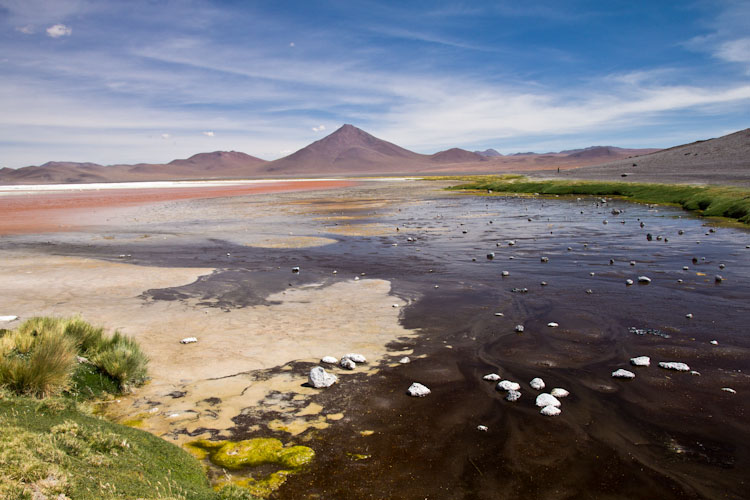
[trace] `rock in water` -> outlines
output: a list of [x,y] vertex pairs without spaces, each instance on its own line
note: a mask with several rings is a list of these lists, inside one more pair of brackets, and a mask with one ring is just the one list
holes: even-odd
[[727,392],[731,394],[736,394],[736,390],[733,389],[728,387],[722,387],[721,390],[725,392]]
[[635,378],[635,373],[623,369],[619,369],[613,372],[612,373],[612,377],[615,378],[620,378],[631,379]]
[[423,385],[415,382],[408,388],[407,392],[410,396],[415,397],[423,397],[431,393],[430,389]]
[[484,376],[483,375],[483,380],[490,381],[496,381],[500,380],[501,377],[497,374],[493,373],[492,374],[488,374]]
[[356,363],[366,363],[366,359],[363,355],[355,353],[349,353],[344,356],[344,357],[349,359]]
[[321,359],[321,363],[328,364],[336,364],[340,361],[338,359],[332,356],[325,356]]
[[556,322],[550,322],[546,325],[549,327],[554,328],[559,326],[560,325]]
[[197,342],[197,338],[195,337],[188,337],[180,340],[181,345],[182,344],[186,344],[195,343]]
[[553,388],[550,392],[551,395],[559,399],[560,398],[564,398],[570,395],[570,392],[562,388]]
[[329,387],[335,383],[336,383],[338,379],[336,375],[326,372],[324,368],[319,366],[317,366],[311,369],[308,380],[309,384],[315,388],[324,388]]
[[400,364],[407,364],[411,361],[409,357],[402,357],[399,361]]
[[340,360],[339,365],[342,368],[349,370],[354,370],[356,366],[356,363],[349,358],[345,357]]
[[546,406],[558,407],[561,405],[560,401],[555,397],[548,393],[542,393],[537,396],[536,401],[536,406],[541,407],[548,407]]
[[510,402],[514,402],[521,398],[521,393],[518,391],[514,390],[510,390],[506,395],[505,399]]
[[533,389],[537,390],[541,390],[544,389],[545,385],[544,381],[540,378],[536,377],[538,378],[535,378],[530,381],[530,385]]
[[681,362],[659,362],[659,366],[662,368],[667,369],[678,371],[689,371],[690,367],[686,364]]
[[541,414],[547,416],[556,416],[560,414],[561,410],[554,406],[550,405],[542,408],[540,411]]
[[520,384],[507,380],[502,380],[497,384],[496,388],[497,390],[512,391],[518,391],[520,388]]
[[638,282],[640,283],[644,283],[646,284],[651,283],[651,279],[649,277],[645,276],[639,276],[638,278]]
[[650,357],[646,356],[638,356],[640,357],[635,357],[630,359],[630,361],[631,365],[636,366],[650,366]]

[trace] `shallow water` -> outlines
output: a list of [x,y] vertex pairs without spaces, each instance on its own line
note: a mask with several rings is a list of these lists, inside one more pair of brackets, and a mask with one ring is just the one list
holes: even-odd
[[[213,267],[219,271],[185,287],[148,291],[143,295],[156,301],[195,298],[225,309],[265,303],[267,295],[291,286],[332,282],[360,275],[392,281],[394,293],[412,300],[401,312],[402,325],[420,334],[391,344],[393,364],[405,349],[413,349],[410,365],[385,365],[375,375],[351,375],[313,398],[326,414],[345,414],[326,429],[310,429],[295,439],[316,449],[316,462],[307,472],[291,477],[273,496],[280,499],[319,498],[747,498],[750,449],[747,396],[750,392],[750,248],[750,232],[741,229],[715,228],[679,210],[614,201],[485,197],[438,193],[426,199],[396,200],[386,204],[337,204],[309,197],[305,214],[297,216],[289,230],[308,224],[324,225],[319,236],[335,238],[339,243],[311,248],[256,248],[237,241],[241,201],[227,202],[235,211],[214,223],[210,237],[199,238],[202,221],[149,227],[155,235],[147,244],[126,233],[113,235],[114,240],[95,242],[79,235],[60,236],[43,251],[111,259],[123,253],[131,263],[156,266]],[[542,377],[549,388],[563,387],[572,394],[562,401],[561,416],[540,416],[529,380]],[[235,439],[270,435],[289,439],[283,432],[262,427],[271,419],[285,419],[285,415],[249,413],[236,417]],[[522,399],[512,403],[481,377],[493,372],[521,384]],[[347,236],[336,230],[340,221],[400,228],[385,235]],[[659,361],[683,361],[701,375],[668,371],[657,367]],[[406,390],[414,380],[428,386],[433,393],[421,399],[407,397]],[[6,241],[5,247],[44,249],[39,237]],[[620,367],[636,372],[635,380],[612,379],[610,373]],[[630,334],[629,327],[659,329],[665,336]],[[630,367],[630,357],[651,356],[651,367]],[[291,363],[291,368],[304,382],[310,363]],[[640,275],[651,277],[651,284],[637,284]],[[198,201],[195,206],[217,207],[216,202]],[[300,274],[290,274],[291,266],[301,266]],[[514,333],[517,324],[525,326],[523,334]],[[716,284],[716,273],[726,279]]]

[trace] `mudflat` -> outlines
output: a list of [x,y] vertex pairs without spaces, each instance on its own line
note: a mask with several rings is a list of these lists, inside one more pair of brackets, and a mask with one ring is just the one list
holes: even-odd
[[[479,197],[441,191],[446,182],[359,180],[354,183],[296,192],[232,193],[97,208],[96,216],[82,225],[64,214],[54,233],[41,227],[0,237],[0,315],[82,315],[85,319],[137,337],[151,358],[152,381],[105,408],[107,415],[182,445],[194,439],[273,437],[314,448],[317,457],[308,470],[290,477],[271,495],[275,498],[709,498],[744,498],[750,464],[750,426],[747,422],[750,360],[747,320],[750,315],[750,231],[720,227],[676,209],[589,198]],[[355,351],[368,360],[351,371],[324,364],[340,381],[325,390],[307,386],[307,374],[325,355],[339,357]],[[557,416],[544,416],[535,403],[538,395],[556,388],[568,390]],[[511,403],[485,374],[519,383],[521,398]],[[411,398],[405,391],[415,381],[433,391],[424,398]],[[689,371],[680,372],[658,367],[668,361],[687,363]],[[614,379],[611,373],[622,368],[636,373],[633,380]],[[651,366],[631,366],[631,357],[650,356]],[[232,474],[261,476],[270,472],[260,467]],[[539,376],[547,386],[537,391],[529,382]],[[198,343],[180,344],[184,337],[197,337]]]

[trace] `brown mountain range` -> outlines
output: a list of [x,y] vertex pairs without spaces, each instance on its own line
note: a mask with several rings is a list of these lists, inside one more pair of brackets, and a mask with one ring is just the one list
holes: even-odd
[[0,184],[32,184],[110,182],[197,179],[230,179],[286,176],[404,174],[488,173],[524,171],[557,168],[566,169],[649,153],[656,150],[628,149],[601,146],[561,153],[511,155],[491,157],[457,148],[453,148],[430,155],[419,154],[378,138],[352,125],[345,125],[328,136],[305,147],[286,157],[270,162],[239,152],[223,152],[201,153],[186,159],[174,160],[166,164],[111,165],[106,166],[90,163],[54,162],[16,169],[0,168]]

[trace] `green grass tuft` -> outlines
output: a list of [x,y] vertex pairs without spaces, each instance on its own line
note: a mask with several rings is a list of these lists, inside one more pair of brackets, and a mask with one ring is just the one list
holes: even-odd
[[651,184],[641,183],[558,180],[534,181],[524,177],[511,179],[493,176],[488,176],[473,179],[468,183],[447,188],[453,190],[491,190],[497,193],[536,193],[544,195],[573,195],[620,196],[636,202],[675,205],[704,216],[721,217],[738,221],[750,225],[750,191],[742,188],[719,186],[704,186],[669,184]]
[[[8,343],[12,341],[16,348],[5,351],[0,358],[0,382],[19,394],[27,394],[40,397],[50,396],[67,389],[70,383],[70,378],[75,366],[75,346],[67,337],[48,332],[33,337],[27,333],[19,332],[10,336]],[[33,340],[27,344],[28,337]],[[23,348],[17,348],[23,344]]]
[[115,332],[112,338],[100,348],[100,352],[91,359],[92,363],[118,382],[121,388],[131,384],[140,385],[147,380],[147,371],[148,357],[143,353],[138,344],[133,338]]

